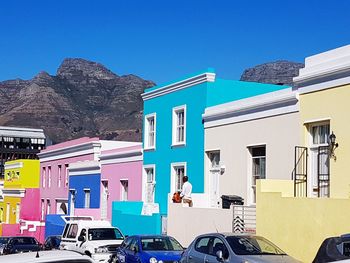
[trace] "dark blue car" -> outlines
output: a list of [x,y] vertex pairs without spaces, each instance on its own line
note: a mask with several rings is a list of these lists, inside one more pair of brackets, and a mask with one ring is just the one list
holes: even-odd
[[172,237],[168,236],[160,235],[136,235],[134,236],[130,236],[126,238],[119,248],[117,252],[117,256],[116,260],[120,263],[177,263],[180,259],[184,249],[177,240]]

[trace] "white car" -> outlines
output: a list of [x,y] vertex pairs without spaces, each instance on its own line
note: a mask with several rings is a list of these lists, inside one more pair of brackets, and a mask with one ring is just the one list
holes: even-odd
[[62,236],[60,245],[60,249],[75,251],[89,256],[97,262],[102,263],[108,262],[116,255],[117,249],[124,240],[124,236],[118,228],[112,227],[108,221],[92,220],[71,220],[66,223]]
[[18,254],[15,254],[0,256],[0,262],[19,263],[45,263],[54,262],[75,263],[77,262],[82,263],[93,263],[94,261],[89,257],[85,255],[82,255],[76,252],[70,251],[64,251],[54,250],[52,251],[48,251],[30,252]]

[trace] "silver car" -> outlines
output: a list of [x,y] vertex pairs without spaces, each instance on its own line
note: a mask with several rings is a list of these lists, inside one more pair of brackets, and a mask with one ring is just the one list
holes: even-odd
[[179,263],[216,263],[220,262],[241,263],[262,263],[266,262],[287,263],[297,263],[298,261],[289,256],[271,242],[262,237],[244,234],[239,235],[231,233],[212,233],[198,236],[190,245],[183,254]]

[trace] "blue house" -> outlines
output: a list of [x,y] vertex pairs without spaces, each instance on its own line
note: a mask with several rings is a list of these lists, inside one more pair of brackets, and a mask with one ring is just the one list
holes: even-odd
[[99,163],[98,161],[85,161],[83,162],[72,163],[69,168],[69,194],[68,205],[69,215],[74,216],[82,216],[91,215],[96,219],[100,219],[101,214],[100,210],[101,184],[101,175]]
[[199,205],[203,202],[200,194],[204,192],[204,129],[202,118],[205,108],[285,88],[284,86],[219,79],[212,69],[169,83],[153,87],[146,90],[142,97],[144,101],[144,135],[143,139],[144,151],[144,202],[158,204],[160,214],[167,214],[167,205],[173,192],[181,189],[183,176],[187,175],[193,187],[194,206]]
[[[132,226],[139,226],[146,225],[146,221],[163,220],[167,215],[167,207],[173,193],[182,189],[183,176],[187,175],[193,187],[193,198],[194,206],[202,206],[206,200],[202,197],[205,190],[204,163],[204,134],[203,115],[206,108],[212,106],[278,90],[285,88],[284,86],[218,79],[213,69],[207,70],[172,82],[146,89],[142,96],[144,102],[143,131],[143,148],[144,152],[143,167],[143,202],[132,204],[133,210],[130,205],[127,212],[124,208],[125,204],[113,202],[113,214],[118,220],[114,221],[116,225],[122,224],[126,234],[132,233]],[[159,226],[154,232],[158,233],[162,232],[163,223],[152,224]],[[145,233],[149,231],[145,229]]]

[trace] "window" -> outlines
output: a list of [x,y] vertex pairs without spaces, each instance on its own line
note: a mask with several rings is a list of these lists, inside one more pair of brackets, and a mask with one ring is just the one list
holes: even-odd
[[6,206],[6,221],[5,219],[7,225],[8,224],[9,224],[10,210],[10,203],[7,203]]
[[195,250],[200,253],[209,254],[210,237],[204,237],[199,239],[198,239],[195,245]]
[[175,145],[182,145],[186,143],[186,106],[181,106],[173,109],[173,117],[172,144]]
[[20,205],[18,202],[16,205],[16,215],[15,213],[16,219],[15,218],[17,224],[18,222],[19,224],[20,216]]
[[186,174],[186,163],[179,163],[175,164],[172,164],[173,176],[175,184],[175,188],[171,189],[173,193],[174,192],[181,191],[182,189],[183,182],[183,178]]
[[259,146],[257,147],[251,147],[250,150],[252,158],[252,180],[251,184],[252,190],[252,202],[255,203],[256,201],[256,180],[259,179],[265,179],[266,177],[266,146]]
[[46,186],[46,167],[43,167],[42,174],[43,172],[42,183],[42,187],[45,188]]
[[78,230],[78,225],[76,224],[71,224],[67,234],[67,238],[75,238],[77,236]]
[[65,176],[65,188],[69,187],[68,186],[68,169],[69,165],[67,164],[65,164],[65,172],[64,170]]
[[51,188],[51,166],[48,166],[48,188]]
[[156,114],[154,113],[145,116],[145,133],[144,137],[145,149],[154,149],[156,144]]
[[84,208],[90,208],[90,189],[84,189],[84,196],[85,194],[84,201]]
[[145,188],[146,186],[145,193],[145,199],[146,203],[153,203],[154,201],[155,183],[155,171],[154,166],[148,166],[144,168],[146,180],[144,181],[146,181]]
[[328,144],[328,140],[330,132],[330,125],[328,124],[322,124],[320,125],[312,125],[311,128],[312,141],[314,145],[324,144]]
[[58,187],[60,188],[61,187],[62,175],[62,165],[58,165]]
[[123,201],[128,201],[128,180],[120,180],[121,188],[121,196],[120,200]]
[[45,200],[43,199],[41,199],[41,221],[44,221],[45,215]]
[[49,199],[47,199],[47,210],[46,214],[49,215],[51,212],[51,204]]
[[4,222],[3,221],[4,213],[3,208],[0,208],[0,223]]

